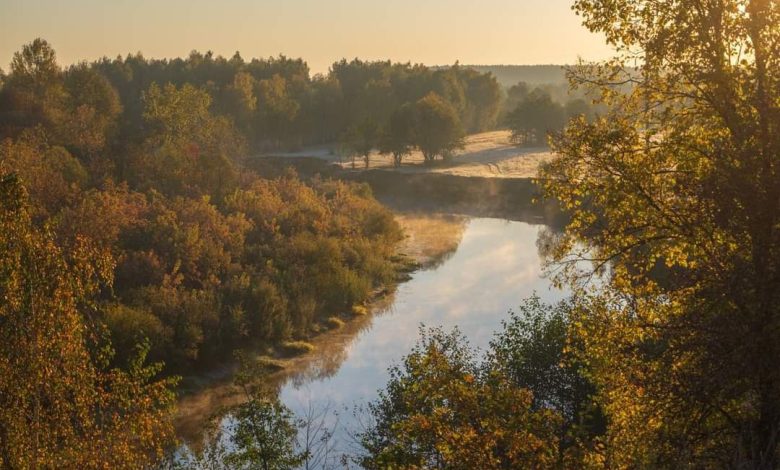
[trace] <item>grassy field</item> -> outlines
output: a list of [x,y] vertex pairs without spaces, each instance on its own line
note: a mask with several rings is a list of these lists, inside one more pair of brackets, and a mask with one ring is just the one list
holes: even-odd
[[[534,177],[540,164],[551,159],[552,155],[547,148],[538,148],[518,147],[510,142],[510,131],[500,130],[471,135],[466,138],[464,148],[458,151],[450,162],[438,162],[432,166],[423,165],[423,157],[419,150],[404,158],[404,165],[398,169],[393,168],[391,156],[374,153],[370,156],[370,168],[378,168],[409,173],[433,173],[472,177],[515,178],[529,178]],[[331,147],[322,146],[291,153],[273,154],[277,157],[313,157],[322,159],[347,169],[352,168],[352,161]],[[355,160],[355,169],[364,169],[364,163],[361,158]]]

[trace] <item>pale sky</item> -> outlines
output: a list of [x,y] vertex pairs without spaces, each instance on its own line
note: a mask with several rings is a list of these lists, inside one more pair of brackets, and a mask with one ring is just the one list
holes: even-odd
[[395,0],[389,1],[353,0],[0,0],[0,67],[7,71],[13,53],[36,37],[47,39],[57,51],[59,62],[64,65],[83,60],[141,51],[145,57],[155,58],[187,56],[192,49],[229,56],[238,50],[245,59],[283,54],[306,60],[313,72],[326,72],[332,63],[342,58],[383,59],[432,65],[452,64],[457,60],[464,64],[571,64],[579,57],[590,60],[604,59],[611,54],[601,37],[587,32],[570,8],[572,0]]

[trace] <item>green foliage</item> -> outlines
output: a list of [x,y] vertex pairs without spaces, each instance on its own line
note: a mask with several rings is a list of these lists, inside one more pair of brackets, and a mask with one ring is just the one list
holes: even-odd
[[68,96],[67,103],[67,116],[55,132],[57,140],[83,158],[94,161],[99,153],[103,152],[112,141],[118,129],[117,121],[122,109],[118,94],[111,84],[103,75],[84,64],[79,64],[67,70],[64,77],[64,86]]
[[368,168],[370,162],[369,157],[371,153],[378,145],[380,134],[379,126],[373,119],[367,118],[350,127],[346,130],[342,139],[342,147],[352,159],[352,166],[355,167],[355,157],[359,156],[364,159],[365,167]]
[[228,199],[228,208],[245,214],[251,221],[259,221],[247,235],[247,243],[254,246],[249,254],[274,252],[274,262],[267,271],[282,284],[293,285],[306,282],[306,289],[290,290],[288,300],[297,316],[293,318],[293,327],[301,333],[312,324],[315,316],[330,315],[367,299],[376,285],[392,282],[394,270],[388,261],[392,256],[395,244],[401,239],[401,232],[391,215],[370,198],[364,187],[349,185],[339,182],[315,182],[312,188],[291,177],[284,177],[273,181],[264,180],[256,182],[251,191],[239,191]]
[[293,126],[301,105],[291,94],[291,84],[278,73],[268,79],[260,80],[255,86],[258,103],[257,122],[258,134],[264,136],[274,144],[291,141],[295,134]]
[[221,99],[216,100],[216,104],[225,114],[233,116],[238,127],[247,134],[251,131],[252,123],[258,104],[258,99],[255,93],[256,81],[253,76],[245,72],[237,72],[234,77],[232,83],[225,86]]
[[512,132],[512,137],[515,142],[521,144],[543,144],[548,133],[559,131],[564,127],[566,117],[564,107],[553,101],[549,94],[541,90],[537,89],[528,94],[513,111],[508,114],[506,120]]
[[504,106],[505,115],[500,119],[512,132],[512,140],[518,145],[545,145],[548,136],[562,130],[568,120],[582,116],[588,121],[595,119],[598,113],[602,112],[606,107],[602,104],[593,104],[592,94],[587,92],[579,92],[567,89],[563,92],[552,86],[539,86],[532,89],[528,84],[521,82],[509,88]]
[[[194,52],[184,59],[148,60],[139,54],[75,65],[63,71],[56,63],[53,48],[40,38],[17,52],[10,73],[0,91],[0,137],[15,137],[26,128],[42,124],[54,145],[63,146],[91,167],[96,184],[107,177],[128,181],[144,191],[152,187],[168,195],[206,193],[219,198],[232,191],[235,177],[233,162],[246,154],[246,146],[262,151],[341,140],[350,152],[367,160],[372,149],[382,148],[393,155],[398,163],[416,144],[409,131],[425,123],[409,124],[410,107],[433,92],[453,109],[464,132],[477,132],[495,128],[503,96],[494,76],[457,65],[434,70],[418,65],[344,60],[333,64],[329,75],[311,77],[304,61],[282,57],[246,62],[239,56],[228,58]],[[441,133],[441,128],[429,130],[434,135]],[[450,148],[435,148],[446,154]]]
[[30,43],[25,45],[21,51],[14,53],[10,70],[14,80],[28,86],[35,86],[52,82],[58,79],[60,69],[56,62],[56,53],[48,42],[40,38],[37,38]]
[[170,343],[172,334],[170,328],[165,326],[159,317],[149,311],[131,307],[123,304],[106,305],[103,310],[105,323],[111,335],[111,342],[117,351],[119,362],[129,361],[137,345],[146,342],[150,345],[155,345],[155,350],[149,352],[152,358],[159,358],[164,357],[164,352],[157,350],[163,345]]
[[187,365],[194,363],[203,357],[210,357],[219,350],[216,341],[220,338],[214,333],[219,331],[221,318],[219,300],[214,289],[188,289],[181,285],[181,277],[165,275],[161,285],[149,285],[133,291],[126,301],[136,308],[147,308],[170,330],[170,334],[163,338],[166,342],[151,345],[160,351],[167,364],[174,369],[185,369]]
[[548,310],[544,307],[538,297],[534,296],[521,305],[518,313],[510,312],[510,320],[503,322],[503,329],[491,343],[491,351],[495,354],[490,358],[492,367],[501,367],[509,378],[519,386],[534,390],[534,399],[537,406],[547,406],[555,409],[571,421],[578,413],[578,403],[588,396],[584,383],[578,383],[581,379],[579,371],[574,364],[565,364],[566,359],[564,355],[569,327],[568,305],[562,304]]
[[559,460],[557,431],[561,420],[555,411],[544,407],[533,408],[531,391],[514,385],[501,371],[484,367],[478,363],[474,352],[457,330],[449,334],[438,329],[421,329],[421,338],[410,354],[405,357],[402,365],[391,369],[387,387],[369,407],[373,420],[371,426],[359,437],[367,453],[359,462],[365,468],[433,468],[456,469],[485,468],[554,468]]
[[262,390],[251,390],[259,379],[284,367],[277,361],[263,356],[253,360],[244,351],[236,351],[235,356],[239,366],[233,382],[244,390],[246,402],[228,408],[227,423],[225,424],[222,416],[216,417],[211,422],[212,428],[205,448],[196,454],[187,450],[179,455],[170,457],[165,468],[180,469],[204,469],[219,468],[242,469],[284,469],[297,468],[309,460],[309,451],[299,451],[298,430],[308,425],[305,421],[295,418],[291,411],[277,399],[271,399],[265,396]]
[[[405,104],[413,104],[430,92],[437,92],[451,102],[470,133],[494,127],[501,99],[499,87],[493,76],[458,67],[433,71],[421,66],[385,62],[343,61],[333,64],[329,76],[311,78],[304,62],[283,57],[247,62],[195,54],[184,60],[163,62],[134,57],[96,64],[113,82],[118,89],[127,88],[127,97],[147,88],[152,82],[171,83],[180,86],[186,83],[213,90],[214,108],[234,118],[239,128],[245,131],[247,139],[260,149],[298,146],[302,143],[332,142],[368,120],[383,128],[393,113]],[[129,70],[133,72],[130,84],[126,82]],[[136,77],[145,77],[138,84],[132,83]]]
[[598,464],[604,425],[603,418],[592,397],[596,390],[587,377],[587,369],[578,360],[582,345],[573,321],[571,304],[545,305],[535,295],[520,306],[519,314],[510,312],[510,318],[496,334],[483,358],[478,357],[458,330],[448,333],[438,329],[421,329],[421,338],[401,365],[390,369],[390,380],[378,399],[368,406],[373,422],[360,437],[366,453],[359,462],[368,468],[580,468]]
[[392,154],[395,167],[401,166],[403,157],[409,154],[413,150],[415,141],[415,121],[414,108],[411,104],[407,104],[397,109],[390,117],[379,139],[379,151],[386,154]]
[[187,453],[169,462],[165,468],[178,469],[208,469],[219,468],[242,469],[284,470],[299,467],[307,461],[308,455],[298,450],[297,435],[301,422],[295,419],[290,410],[276,400],[271,400],[260,397],[251,397],[247,402],[232,408],[229,425],[216,431],[201,454]]
[[211,116],[209,109],[212,101],[211,96],[205,91],[187,83],[179,88],[169,82],[161,88],[157,83],[153,83],[143,94],[144,111],[143,116],[145,123],[151,127],[150,132],[159,143],[169,143],[181,138],[186,138],[194,135],[209,123]]
[[233,411],[234,426],[231,430],[231,435],[230,439],[234,447],[225,457],[224,461],[230,468],[248,468],[257,467],[270,470],[285,470],[302,464],[305,460],[305,456],[296,452],[295,445],[297,434],[297,427],[294,422],[292,413],[277,401],[258,399],[253,399]]
[[460,121],[454,108],[437,94],[432,93],[419,100],[415,105],[414,118],[415,131],[414,136],[414,142],[421,151],[427,164],[433,162],[438,155],[447,159],[455,149],[461,147],[464,134]]
[[572,306],[567,301],[553,306],[543,304],[537,296],[533,296],[520,305],[518,313],[510,312],[510,319],[503,322],[503,327],[491,342],[487,358],[487,369],[500,371],[516,386],[533,391],[533,409],[547,408],[555,410],[563,419],[559,434],[562,448],[567,448],[589,441],[604,432],[603,418],[593,401],[593,395],[597,392],[594,386],[586,377],[587,371],[575,352],[581,349],[581,342],[573,328],[571,316]]
[[[603,34],[619,55],[612,61],[571,70],[572,82],[598,91],[611,113],[591,123],[579,118],[552,141],[557,157],[541,175],[547,194],[562,202],[573,218],[552,253],[554,261],[588,258],[606,271],[602,282],[577,300],[574,319],[583,342],[582,357],[597,388],[597,399],[608,419],[604,460],[614,467],[655,468],[776,468],[780,461],[780,374],[778,370],[780,335],[780,266],[780,196],[780,130],[777,119],[780,83],[776,70],[780,55],[771,45],[780,40],[780,4],[770,1],[721,1],[704,6],[694,1],[580,1],[574,7],[590,30]],[[563,280],[584,292],[583,280],[573,264],[563,263]]]
[[223,197],[235,188],[236,176],[235,160],[245,152],[244,139],[235,129],[230,121],[224,117],[213,116],[209,110],[212,99],[206,91],[187,84],[179,88],[167,83],[163,88],[153,83],[143,95],[144,108],[143,121],[149,128],[146,138],[141,146],[129,159],[131,181],[141,189],[155,189],[169,195],[183,195],[194,196],[206,194],[216,198]]
[[121,107],[117,93],[106,78],[85,64],[76,65],[63,72],[57,64],[54,51],[46,41],[38,39],[22,47],[22,51],[15,54],[8,83],[0,92],[0,137],[15,137],[29,128],[40,126],[52,139],[50,144],[67,148],[69,152],[94,164],[99,160],[99,153],[105,149],[115,135]]
[[467,114],[461,118],[465,129],[469,132],[479,132],[492,129],[496,126],[502,98],[502,91],[495,77],[489,73],[480,73],[472,69],[461,70],[461,67],[453,67],[466,79],[460,78],[466,82],[465,95],[467,99]]

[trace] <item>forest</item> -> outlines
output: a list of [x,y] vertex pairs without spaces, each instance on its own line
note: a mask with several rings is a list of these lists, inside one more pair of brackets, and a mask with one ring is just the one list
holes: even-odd
[[[12,468],[71,466],[76,463],[140,468],[162,457],[171,443],[174,373],[213,364],[243,345],[273,345],[318,331],[330,316],[344,314],[369,299],[376,288],[393,283],[403,262],[394,254],[401,232],[391,214],[374,200],[368,186],[328,180],[301,181],[293,172],[263,179],[242,165],[251,135],[243,133],[233,119],[218,113],[211,93],[199,85],[134,81],[129,63],[79,65],[63,70],[45,40],[34,40],[15,55],[10,74],[3,79],[0,160],[3,205],[2,244],[2,392],[3,408],[0,462]],[[116,88],[106,76],[113,74],[126,81]],[[282,60],[280,68],[295,64]]]
[[[501,83],[487,68],[433,67],[388,61],[340,60],[326,73],[312,76],[304,59],[247,59],[195,52],[181,59],[146,59],[141,53],[62,66],[51,43],[39,38],[23,45],[0,78],[0,468],[269,469],[357,467],[372,469],[780,469],[780,2],[773,0],[574,0],[573,9],[588,30],[602,35],[615,56],[566,68],[570,90],[551,83]],[[271,171],[253,162],[261,155],[324,145],[353,158],[344,174],[357,175],[356,160],[377,152],[392,155],[396,167],[414,150],[423,153],[422,169],[452,164],[466,135],[508,128],[514,145],[552,152],[533,181],[538,199],[558,206],[564,226],[539,228],[535,247],[553,286],[566,289],[566,299],[553,304],[532,295],[506,316],[481,349],[458,328],[419,325],[416,344],[388,369],[385,385],[365,407],[352,409],[363,427],[352,434],[354,449],[334,457],[333,432],[321,415],[298,416],[264,382],[277,366],[274,358],[314,352],[308,340],[367,314],[377,294],[390,292],[416,264],[398,249],[408,236],[395,213],[376,199],[370,185],[347,178],[303,176],[288,168]],[[229,363],[238,368],[231,378],[244,400],[212,419],[210,435],[199,449],[181,449],[174,426],[182,376]],[[483,299],[473,298],[452,314],[461,319]],[[470,278],[437,294],[457,298]],[[493,297],[504,280],[492,279],[480,296]]]

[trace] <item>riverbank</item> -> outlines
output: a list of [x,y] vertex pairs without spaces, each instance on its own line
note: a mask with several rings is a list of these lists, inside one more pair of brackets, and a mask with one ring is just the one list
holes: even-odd
[[565,220],[556,203],[542,198],[540,190],[533,178],[502,178],[467,176],[422,172],[408,172],[383,169],[366,169],[351,170],[332,165],[317,157],[255,157],[246,162],[249,168],[268,178],[280,176],[293,169],[302,179],[321,178],[338,179],[369,184],[376,200],[397,213],[440,213],[455,214],[470,217],[489,217],[561,227]]
[[[367,314],[340,317],[345,323],[337,328],[323,330],[305,340],[314,347],[311,351],[292,356],[277,355],[272,362],[279,369],[261,377],[257,384],[273,393],[285,383],[306,381],[326,377],[336,372],[345,358],[345,354],[351,342],[370,325],[376,315],[381,315],[393,303],[395,286],[390,286],[377,292],[366,308]],[[223,410],[242,403],[245,399],[242,389],[234,385],[233,378],[238,369],[237,361],[230,361],[223,366],[199,375],[185,378],[181,392],[175,424],[178,436],[185,442],[197,448],[202,438],[203,430],[210,419],[222,414]],[[399,248],[399,255],[409,260],[409,266],[419,270],[433,268],[453,254],[460,243],[468,219],[464,216],[445,214],[397,213],[396,218],[404,230],[405,236]],[[250,352],[250,357],[260,359],[268,356],[268,351],[258,349]]]
[[[530,177],[502,178],[479,176],[465,176],[429,171],[398,171],[391,168],[357,169],[346,168],[314,155],[292,158],[285,156],[251,158],[246,165],[269,179],[284,174],[291,166],[304,179],[319,177],[339,179],[365,183],[370,186],[375,197],[394,212],[406,235],[399,250],[400,254],[410,260],[422,271],[436,269],[456,254],[471,217],[486,217],[555,227],[562,223],[562,216],[553,202],[538,203],[539,189]],[[377,293],[368,306],[369,314],[348,317],[341,328],[324,330],[306,340],[314,347],[310,352],[292,357],[274,357],[274,363],[281,368],[263,376],[258,384],[276,394],[284,384],[300,384],[327,379],[338,372],[355,340],[373,324],[375,318],[382,315],[394,302],[395,288]],[[231,382],[237,367],[233,362],[210,374],[200,376],[196,387],[191,387],[180,399],[176,426],[178,434],[184,441],[197,447],[203,436],[203,429],[208,420],[223,413],[225,409],[241,403],[245,398],[243,392]],[[266,351],[254,351],[254,358],[268,356]]]

